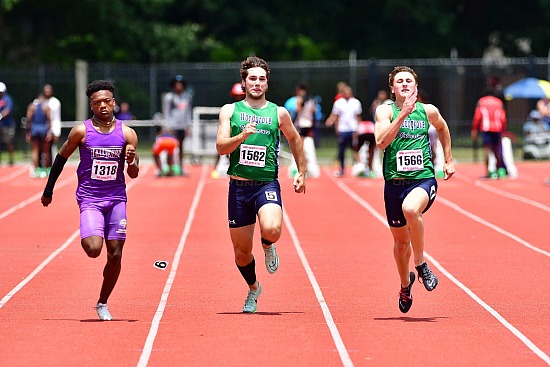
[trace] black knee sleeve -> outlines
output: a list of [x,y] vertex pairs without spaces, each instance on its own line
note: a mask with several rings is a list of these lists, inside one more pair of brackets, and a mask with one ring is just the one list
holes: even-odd
[[261,240],[261,242],[263,245],[270,246],[274,243],[267,240],[262,237]]
[[248,285],[254,285],[256,282],[255,264],[255,260],[253,257],[253,259],[249,264],[245,266],[241,266],[237,265],[238,269]]

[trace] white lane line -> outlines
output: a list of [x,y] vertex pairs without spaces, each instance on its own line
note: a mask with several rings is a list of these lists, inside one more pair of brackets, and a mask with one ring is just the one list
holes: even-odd
[[[550,366],[550,357],[539,348],[529,339],[486,303],[472,291],[459,281],[436,260],[425,251],[425,255],[435,267],[451,281],[460,288],[476,302],[494,317],[515,336],[540,358]],[[386,218],[379,214],[364,200],[346,185],[340,181],[336,181],[337,185],[345,192],[362,206],[366,208],[372,215],[388,228]],[[472,214],[472,217],[468,216],[469,213],[450,202],[438,196],[438,200],[445,202],[454,209],[471,218],[479,218],[482,224],[490,224],[482,219]],[[502,230],[499,231],[497,226],[492,225],[487,225],[491,228],[502,234]]]
[[180,260],[189,233],[192,225],[205,183],[205,172],[207,172],[206,166],[203,164],[202,169],[201,177],[196,190],[193,201],[188,214],[186,223],[177,248],[177,250],[172,261],[170,273],[166,281],[164,289],[162,293],[160,301],[154,317],[151,323],[151,327],[146,340],[139,360],[137,366],[140,367],[146,367],[148,363],[159,327],[171,289],[173,283],[177,273]]
[[[534,200],[526,198],[520,195],[514,194],[509,192],[492,186],[485,183],[486,180],[476,179],[472,179],[468,177],[461,175],[455,175],[452,179],[456,179],[465,183],[474,185],[493,193],[507,198],[521,202],[525,204],[533,206],[547,212],[550,212],[550,207]],[[523,174],[521,178],[524,178]]]
[[[79,234],[79,228],[58,248],[55,250],[40,264],[26,277],[14,288],[5,296],[0,300],[0,309],[19,291],[39,273],[43,269],[58,255],[63,251],[76,239]],[[131,189],[137,182],[137,180],[134,180],[127,185],[127,190]],[[146,167],[143,171],[143,175],[147,172],[150,167]]]
[[76,230],[65,242],[63,245],[58,248],[53,252],[37,267],[24,279],[5,296],[0,300],[0,309],[19,291],[39,273],[43,269],[55,258],[63,251],[76,239],[79,234],[79,230]]
[[550,213],[550,207],[543,204],[534,200],[529,199],[519,195],[507,192],[503,190],[489,186],[489,185],[485,184],[478,180],[476,180],[475,185],[484,189],[488,191],[504,197],[518,201],[523,203],[540,209],[549,213]]
[[310,266],[306,256],[301,246],[300,242],[290,219],[287,211],[284,212],[284,221],[290,234],[299,257],[305,270],[309,280],[313,288],[318,302],[322,310],[325,319],[342,362],[343,366],[348,367],[352,367],[353,364],[335,323],[329,308],[323,295],[320,287]]
[[545,353],[515,327],[511,324],[495,310],[485,302],[472,291],[457,279],[432,257],[426,253],[426,256],[434,266],[449,279],[480,305],[503,325],[515,336],[522,342],[541,359],[549,365],[550,365],[550,357]]
[[460,213],[465,216],[485,226],[490,228],[499,233],[507,237],[532,250],[548,257],[550,257],[550,252],[541,249],[533,245],[519,237],[507,231],[496,225],[491,223],[476,215],[472,213],[467,211],[456,204],[438,195],[438,201]]
[[12,173],[0,178],[0,183],[2,183],[11,180],[11,179],[16,177],[27,171],[28,171],[29,167],[28,166],[24,166],[13,172]]
[[[23,208],[28,205],[39,201],[42,195],[42,191],[25,200],[15,205],[9,209],[1,213],[0,214],[0,220],[3,219],[9,215],[12,214],[18,210]],[[73,176],[72,178],[61,181],[56,185],[56,189],[64,186],[76,180]]]

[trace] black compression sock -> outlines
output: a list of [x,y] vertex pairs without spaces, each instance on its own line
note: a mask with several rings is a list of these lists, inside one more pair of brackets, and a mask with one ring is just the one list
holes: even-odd
[[238,269],[248,285],[254,285],[256,282],[255,264],[255,260],[253,257],[253,259],[249,264],[245,266],[241,266],[237,265]]

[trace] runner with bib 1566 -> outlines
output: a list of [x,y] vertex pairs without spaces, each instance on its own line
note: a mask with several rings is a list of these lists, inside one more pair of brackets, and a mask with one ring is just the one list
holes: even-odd
[[409,263],[412,253],[414,263],[419,279],[428,291],[435,289],[438,284],[438,279],[426,263],[424,256],[424,224],[423,215],[433,203],[436,197],[438,185],[434,171],[428,131],[430,124],[436,128],[444,153],[444,164],[443,168],[445,180],[449,179],[455,171],[451,150],[451,138],[447,124],[437,108],[431,104],[417,102],[418,90],[418,77],[412,69],[406,66],[397,66],[389,73],[389,86],[393,103],[383,104],[377,107],[375,114],[375,137],[377,146],[384,151],[383,165],[384,169],[384,197],[387,220],[394,240],[393,252],[401,282],[398,305],[401,312],[407,313],[412,305],[412,296],[411,289],[416,277],[414,272],[409,272]]

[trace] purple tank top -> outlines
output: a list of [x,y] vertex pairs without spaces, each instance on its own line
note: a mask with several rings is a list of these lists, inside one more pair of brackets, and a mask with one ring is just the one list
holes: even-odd
[[115,120],[115,126],[114,130],[106,134],[98,132],[93,126],[91,120],[89,119],[84,122],[86,129],[85,143],[79,147],[80,157],[80,162],[77,170],[78,182],[76,197],[78,203],[85,201],[100,201],[116,200],[127,201],[124,171],[125,162],[124,157],[126,142],[122,128],[122,122],[119,120]]

